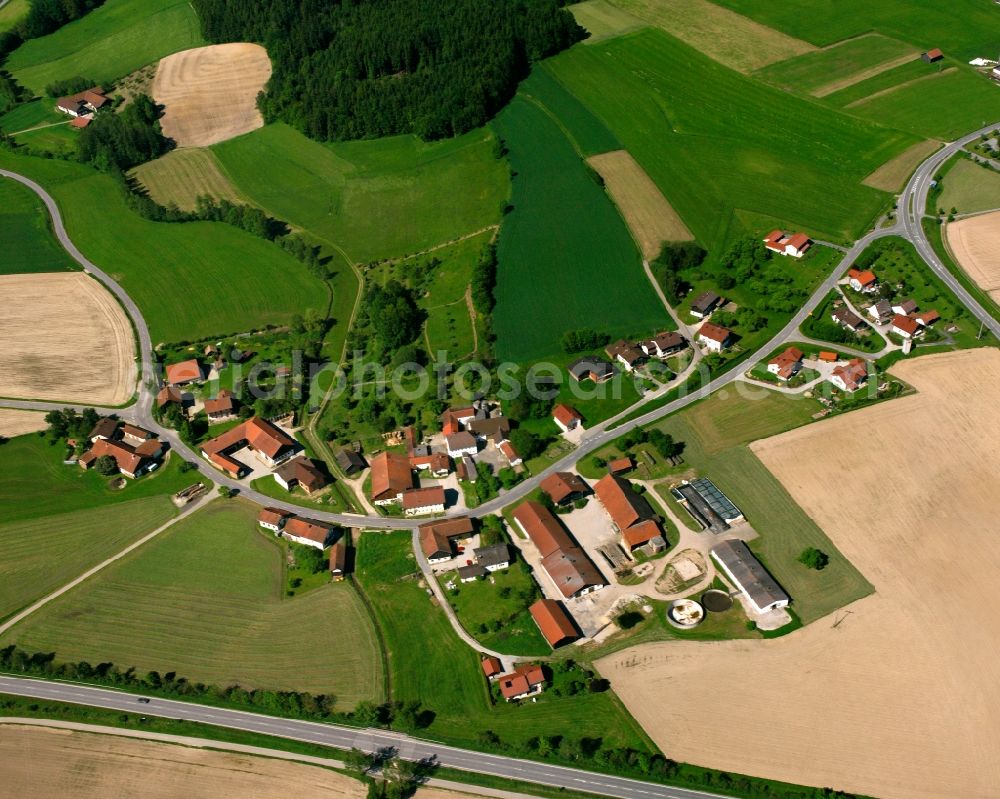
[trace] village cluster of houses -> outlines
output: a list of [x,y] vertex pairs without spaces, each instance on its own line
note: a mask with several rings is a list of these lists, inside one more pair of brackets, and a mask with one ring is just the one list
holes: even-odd
[[111,101],[99,85],[67,97],[59,98],[56,103],[57,110],[71,117],[70,126],[78,128],[83,128],[90,124],[96,112]]
[[[923,329],[940,320],[940,314],[935,310],[920,311],[917,303],[912,299],[891,302],[883,299],[874,302],[867,308],[867,314],[872,323],[879,325],[889,325],[889,332],[905,340],[911,340],[921,335]],[[847,285],[854,291],[864,295],[874,295],[879,293],[881,286],[875,274],[870,270],[849,269],[847,277]],[[867,326],[868,322],[845,305],[832,312],[832,320],[837,324],[852,332],[858,332]]]
[[437,565],[465,556],[466,564],[457,567],[458,580],[463,584],[487,577],[491,573],[505,569],[511,565],[512,559],[509,547],[504,543],[472,548],[470,558],[467,552],[475,535],[475,526],[469,517],[459,517],[422,524],[418,529],[418,537],[422,552],[430,564]]
[[[868,364],[863,358],[854,358],[839,364],[837,353],[822,351],[818,354],[819,360],[837,364],[831,372],[828,379],[837,388],[851,394],[866,384],[868,377]],[[785,383],[802,370],[804,354],[800,349],[794,346],[790,346],[767,362],[767,371]]]
[[97,423],[89,435],[90,447],[76,460],[83,470],[90,469],[101,456],[108,456],[113,459],[120,473],[130,478],[136,478],[145,473],[153,471],[158,467],[164,451],[163,443],[151,432],[135,425],[121,422],[109,417],[103,417]]
[[258,515],[258,523],[260,527],[269,530],[291,542],[323,550],[330,546],[329,559],[329,567],[332,578],[337,581],[345,576],[347,553],[347,543],[339,528],[322,522],[302,517],[280,509],[270,508],[262,508]]

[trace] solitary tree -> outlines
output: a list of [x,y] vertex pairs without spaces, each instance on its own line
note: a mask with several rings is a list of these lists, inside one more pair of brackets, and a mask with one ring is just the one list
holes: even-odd
[[118,472],[118,467],[114,458],[109,455],[102,455],[95,460],[94,467],[99,474],[106,476],[110,476]]
[[829,562],[829,556],[820,550],[813,547],[809,547],[802,552],[799,558],[799,562],[812,569],[821,570],[825,568]]

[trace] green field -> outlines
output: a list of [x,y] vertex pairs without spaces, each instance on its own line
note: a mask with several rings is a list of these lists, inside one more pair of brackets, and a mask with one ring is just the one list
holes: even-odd
[[220,685],[236,682],[248,686],[333,693],[340,708],[349,709],[360,700],[379,700],[382,682],[378,644],[368,616],[350,583],[330,583],[291,599],[285,597],[281,549],[256,524],[257,506],[237,500],[218,501],[193,515],[14,628],[6,638],[30,650],[56,651],[59,660],[108,660],[140,670],[174,671],[187,678]]
[[855,240],[889,199],[888,195],[860,184],[865,176],[915,142],[910,136],[876,127],[732,71],[658,30],[646,30],[591,47],[577,47],[546,62],[545,66],[596,114],[639,162],[702,244],[716,254],[726,243],[748,232],[764,232],[775,226],[800,229],[829,240]]
[[0,117],[0,126],[6,133],[10,134],[43,125],[60,122],[67,123],[69,120],[67,116],[55,110],[55,102],[52,98],[43,97],[16,106],[8,112]]
[[848,111],[861,117],[924,137],[950,140],[978,129],[991,122],[1000,121],[1000,91],[996,84],[967,67],[959,67],[955,71],[941,74],[907,85],[852,106]]
[[0,230],[2,230],[4,254],[0,259],[0,273],[5,274],[70,270],[78,268],[76,262],[72,260],[58,243],[49,228],[49,217],[40,198],[28,188],[10,179],[0,179]]
[[541,359],[557,353],[563,332],[587,326],[617,337],[644,330],[650,333],[663,327],[669,319],[643,272],[640,257],[621,216],[556,123],[538,105],[518,96],[497,118],[493,125],[507,146],[514,173],[512,210],[504,219],[498,250],[500,265],[494,323],[498,359],[522,362]]
[[498,223],[507,189],[506,169],[493,155],[493,136],[482,129],[448,141],[425,143],[412,136],[324,145],[310,140],[280,122],[212,147],[223,171],[242,193],[276,216],[305,229],[315,237],[339,248],[351,262],[363,262],[415,253]]
[[875,30],[884,35],[913,43],[922,49],[942,48],[946,54],[967,61],[976,56],[990,57],[996,47],[997,15],[992,3],[981,0],[952,0],[945,4],[932,0],[880,0],[876,4],[865,0],[783,0],[779,3],[756,0],[714,0],[717,4],[731,9],[778,30],[821,46]]
[[937,65],[928,64],[918,59],[909,62],[885,71],[825,96],[823,101],[840,108],[862,101],[875,94],[900,85],[938,72]]
[[0,518],[4,523],[34,519],[54,514],[91,508],[174,493],[199,480],[197,472],[180,473],[180,457],[169,457],[167,464],[151,474],[136,480],[127,480],[124,488],[117,490],[110,488],[111,479],[101,476],[93,469],[85,471],[75,465],[62,464],[67,449],[62,443],[52,444],[37,433],[14,438],[0,445]]
[[588,31],[591,36],[586,40],[586,44],[593,44],[604,39],[613,37],[646,26],[645,22],[612,5],[606,0],[586,0],[578,3],[568,6],[577,23]]
[[166,55],[203,44],[197,15],[188,0],[108,0],[102,6],[49,35],[26,42],[8,58],[5,67],[22,85],[39,95],[53,81],[82,75],[98,83],[108,83]]
[[112,179],[85,166],[0,152],[0,165],[38,180],[54,197],[60,207],[69,235],[84,254],[119,281],[144,312],[154,342],[191,340],[285,323],[310,307],[325,314],[330,295],[323,283],[309,274],[305,266],[273,244],[224,223],[158,223],[145,220],[129,210]]
[[28,0],[9,0],[0,10],[0,32],[8,30],[16,24],[22,17],[26,15],[29,5]]
[[934,204],[947,212],[956,207],[958,214],[964,214],[1000,208],[1000,173],[964,159],[959,161],[948,172],[942,183],[943,189]]
[[767,66],[757,71],[754,75],[785,89],[808,93],[841,79],[845,79],[873,67],[915,51],[914,45],[877,35],[847,40],[825,49],[815,51]]
[[30,518],[15,522],[6,521],[0,525],[0,620],[77,577],[88,569],[169,520],[177,511],[167,497],[149,497],[111,505]]
[[387,533],[365,532],[360,541],[357,578],[374,608],[388,651],[393,698],[402,701],[416,700],[435,714],[432,722],[420,735],[461,745],[475,745],[481,731],[493,730],[505,744],[523,745],[534,736],[596,737],[606,746],[630,746],[645,750],[648,746],[644,735],[611,692],[558,697],[544,693],[537,703],[512,706],[501,703],[491,707],[478,658],[454,633],[443,613],[435,606],[417,580],[418,569],[413,558],[409,532]]

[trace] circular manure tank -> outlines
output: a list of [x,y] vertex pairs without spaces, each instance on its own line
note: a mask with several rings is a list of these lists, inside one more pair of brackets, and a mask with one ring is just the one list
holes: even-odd
[[727,592],[716,589],[711,589],[704,592],[701,598],[702,605],[710,612],[720,613],[729,610],[733,605],[733,599]]
[[705,611],[701,604],[692,599],[678,599],[671,603],[667,611],[667,619],[670,624],[681,629],[690,629],[701,623],[705,616]]

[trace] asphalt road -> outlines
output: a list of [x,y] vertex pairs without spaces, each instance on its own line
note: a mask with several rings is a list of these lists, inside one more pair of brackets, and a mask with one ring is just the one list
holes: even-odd
[[102,708],[123,712],[191,721],[346,749],[356,748],[369,753],[388,747],[394,748],[399,756],[409,760],[433,759],[440,765],[474,773],[485,774],[623,799],[716,799],[716,794],[671,787],[565,767],[466,750],[383,730],[359,729],[315,722],[299,721],[152,697],[148,704],[138,703],[139,695],[84,685],[52,682],[15,677],[0,676],[0,693]]

